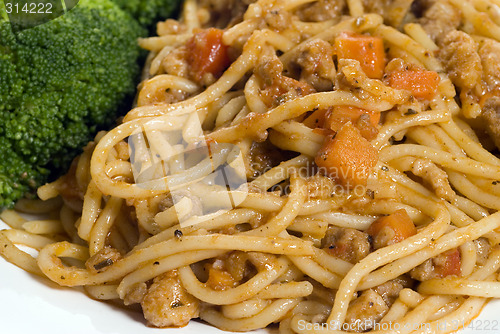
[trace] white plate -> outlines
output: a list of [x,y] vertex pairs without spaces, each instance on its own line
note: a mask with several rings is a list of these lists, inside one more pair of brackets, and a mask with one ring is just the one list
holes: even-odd
[[[147,327],[142,314],[126,310],[106,303],[93,300],[86,296],[82,291],[69,288],[62,288],[46,280],[30,274],[9,263],[0,256],[0,334],[31,334],[35,333],[66,334],[158,334],[162,333],[175,334],[196,334],[200,333],[215,334],[227,333],[193,320],[187,327],[177,329],[160,329]],[[479,317],[475,318],[470,327],[458,332],[461,334],[500,333],[500,300],[495,300],[486,305]],[[270,333],[269,329],[251,333]],[[0,229],[6,227],[0,220]]]

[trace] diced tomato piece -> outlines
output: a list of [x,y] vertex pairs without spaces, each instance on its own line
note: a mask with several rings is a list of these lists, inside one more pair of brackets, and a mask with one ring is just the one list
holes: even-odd
[[459,276],[461,273],[461,257],[460,252],[457,247],[441,254],[432,260],[434,264],[436,273],[438,277],[443,278],[447,276],[454,275]]
[[378,124],[380,120],[380,112],[377,112],[351,106],[335,106],[327,109],[319,109],[315,111],[303,120],[303,124],[314,129],[315,132],[327,135],[332,133],[330,131],[337,132],[345,123],[349,122],[353,123],[358,129],[363,137],[371,141],[378,134]]
[[354,125],[363,114],[367,114],[369,116],[370,124],[375,127],[377,126],[380,120],[380,112],[376,112],[352,106],[335,106],[330,113],[326,117],[325,127],[337,132],[344,124],[350,121]]
[[327,252],[336,257],[355,264],[368,255],[371,247],[368,234],[367,233],[350,228],[343,228],[332,226],[330,226],[327,230],[324,237],[321,241],[321,248],[326,250]]
[[310,128],[323,128],[328,114],[328,109],[319,109],[317,110],[316,110],[309,116],[303,121],[303,124]]
[[388,78],[389,84],[392,88],[410,90],[414,97],[424,99],[431,99],[435,96],[440,80],[438,73],[434,71],[420,70],[409,70],[399,71],[390,72]]
[[215,28],[211,28],[207,29],[196,31],[194,35],[187,43],[187,59],[190,66],[190,70],[193,77],[196,81],[200,81],[206,73],[210,73],[217,77],[219,77],[230,64],[230,60],[228,54],[228,47],[222,42],[223,31]]
[[366,232],[372,236],[374,245],[376,249],[397,243],[418,233],[415,226],[405,209],[400,209],[389,215],[381,217],[371,224]]
[[315,92],[312,86],[305,82],[299,81],[281,74],[273,79],[272,84],[265,86],[260,92],[262,101],[269,107],[273,108],[281,104],[286,102],[291,99],[304,96]]
[[385,61],[385,55],[384,44],[382,38],[378,37],[363,35],[350,32],[342,32],[335,40],[335,45],[338,59],[353,59],[359,61],[362,69],[369,78],[374,78],[381,79],[384,73]]
[[378,153],[372,145],[366,139],[361,136],[360,132],[352,123],[348,122],[337,132],[335,136],[327,136],[315,159],[316,164],[321,168],[325,168],[328,175],[348,187],[353,187],[359,185],[365,185],[371,170],[375,165],[378,159]]
[[[324,127],[337,132],[345,123],[350,122],[356,126],[360,131],[362,136],[368,140],[372,140],[377,135],[378,131],[377,127],[380,120],[380,112],[376,112],[352,106],[336,106],[327,114]],[[367,120],[362,121],[364,116]]]

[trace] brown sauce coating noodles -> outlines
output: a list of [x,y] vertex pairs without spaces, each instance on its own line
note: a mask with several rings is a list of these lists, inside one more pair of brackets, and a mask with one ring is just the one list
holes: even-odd
[[[120,300],[126,305],[140,304],[147,322],[156,327],[183,326],[196,317],[226,331],[250,331],[278,323],[280,332],[306,334],[355,332],[448,333],[471,321],[490,298],[500,298],[499,270],[500,266],[500,161],[494,153],[499,142],[498,117],[500,82],[500,3],[496,0],[393,0],[279,0],[239,1],[186,0],[180,19],[158,23],[158,36],[139,41],[151,53],[135,106],[115,129],[98,135],[85,149],[66,176],[39,189],[39,196],[48,202],[20,201],[17,211],[47,213],[47,219],[29,222],[12,210],[4,212],[1,218],[13,229],[0,231],[0,254],[20,267],[65,286],[83,286],[94,299]],[[35,259],[15,246],[23,245],[40,251]]]

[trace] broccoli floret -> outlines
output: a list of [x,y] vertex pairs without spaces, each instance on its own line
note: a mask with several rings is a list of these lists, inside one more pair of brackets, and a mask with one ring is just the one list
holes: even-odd
[[180,0],[112,0],[116,3],[124,10],[137,19],[142,26],[150,30],[151,30],[156,22],[160,20],[163,20],[169,17],[178,9],[181,2]]
[[97,130],[111,125],[133,96],[140,68],[138,62],[140,53],[136,39],[146,33],[134,19],[109,0],[81,0],[78,5],[66,14],[45,24],[13,34],[9,23],[0,17],[0,158],[0,209],[11,206],[15,201],[66,169],[73,158],[80,152],[80,148],[94,136]]

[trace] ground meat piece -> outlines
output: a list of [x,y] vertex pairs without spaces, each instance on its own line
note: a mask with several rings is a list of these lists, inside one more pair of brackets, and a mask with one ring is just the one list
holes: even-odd
[[376,13],[382,16],[385,22],[392,26],[399,27],[403,21],[408,12],[410,11],[413,0],[363,0],[363,4],[366,12]]
[[485,87],[487,91],[492,92],[496,90],[500,87],[500,43],[490,39],[488,39],[481,43],[479,50],[479,56],[480,56],[483,69],[483,77],[482,77]]
[[391,280],[376,287],[373,290],[379,294],[384,300],[389,307],[392,305],[399,295],[400,291],[405,288],[411,288],[414,284],[414,280],[407,276],[401,276],[397,278],[392,280]]
[[187,57],[187,49],[183,46],[171,51],[162,61],[162,66],[166,74],[169,74],[181,77],[188,78],[189,74],[189,67]]
[[474,241],[474,244],[476,248],[476,263],[480,265],[484,265],[485,264],[487,260],[491,250],[491,246],[489,241],[485,238],[482,237]]
[[182,286],[175,270],[155,278],[146,295],[141,303],[145,319],[152,325],[156,327],[179,327],[187,325],[190,319],[199,317],[199,301],[187,292]]
[[385,9],[388,3],[394,2],[391,0],[384,0],[386,1],[378,0],[363,0],[362,2],[364,8],[366,12],[370,12],[379,14],[380,15],[384,15]]
[[429,259],[424,262],[410,271],[410,276],[414,279],[421,281],[423,281],[431,279],[436,277],[433,264],[432,259]]
[[300,48],[295,56],[294,62],[300,69],[300,80],[309,83],[318,91],[328,91],[333,89],[333,84],[335,80],[336,72],[335,66],[333,60],[334,48],[327,42],[320,39],[316,39],[307,43]]
[[440,254],[433,258],[427,260],[423,263],[411,270],[410,273],[411,278],[421,281],[437,278],[443,278],[448,276],[453,275],[459,276],[461,271],[461,262],[460,253],[458,249],[453,249]]
[[344,260],[352,263],[356,263],[358,262],[369,254],[371,249],[370,236],[366,233],[355,229],[330,226],[321,242],[321,247],[326,249],[333,255]]
[[439,43],[449,32],[458,28],[461,22],[461,12],[447,0],[437,0],[432,2],[424,14],[420,21],[424,29],[431,37],[431,38]]
[[382,248],[395,243],[399,242],[397,236],[396,237],[396,232],[393,227],[389,226],[385,225],[387,226],[382,227],[378,233],[374,235],[372,233],[373,243],[374,249],[377,249]]
[[109,268],[112,265],[122,257],[119,251],[111,247],[107,246],[102,249],[94,255],[87,260],[85,264],[87,269],[94,274],[102,272]]
[[246,158],[248,160],[247,165],[247,177],[252,179],[257,177],[263,174],[269,170],[273,167],[277,165],[286,158],[284,153],[274,147],[268,140],[264,142],[253,142]]
[[218,27],[223,27],[232,26],[242,21],[243,15],[247,9],[249,4],[255,2],[255,0],[201,0],[199,6],[201,8],[208,8],[210,13],[210,21],[207,25]]
[[484,121],[486,126],[486,130],[490,136],[493,140],[496,146],[500,149],[500,97],[492,97],[487,99],[483,107],[483,111],[481,115],[482,120]]
[[292,23],[291,19],[291,15],[288,11],[283,8],[277,7],[272,7],[266,10],[264,17],[265,21],[270,28],[277,31],[282,31],[290,27],[291,27]]
[[454,84],[463,89],[471,89],[479,83],[481,79],[482,68],[480,56],[477,52],[477,43],[467,34],[461,31],[453,30],[447,34],[442,43],[442,47],[439,55],[441,60],[445,67],[447,73]]
[[239,282],[245,278],[249,277],[252,272],[248,262],[248,254],[244,252],[235,251],[230,253],[225,263],[226,265],[226,269],[231,275],[235,280]]
[[254,74],[261,79],[265,86],[271,86],[274,80],[282,75],[283,69],[283,65],[279,59],[279,58],[274,55],[263,55],[259,60],[254,70]]
[[308,198],[314,199],[315,198],[330,198],[334,195],[337,186],[335,182],[332,178],[318,174],[316,174],[308,179],[307,186]]
[[359,116],[359,117],[355,123],[355,127],[358,128],[358,129],[363,137],[370,141],[376,138],[379,132],[378,128],[372,124],[372,122],[371,117],[369,113],[364,113]]
[[360,296],[351,302],[348,309],[345,322],[349,327],[349,331],[358,332],[364,332],[373,328],[377,322],[379,322],[389,309],[389,308],[383,298],[378,293],[371,289],[362,292]]
[[347,7],[345,0],[320,0],[313,3],[302,6],[296,13],[300,20],[305,21],[320,22],[331,19],[340,20],[340,18],[345,11]]
[[138,303],[141,303],[148,290],[146,283],[142,282],[142,283],[135,284],[127,293],[124,299],[123,300],[125,305],[130,305]]
[[137,103],[139,106],[152,105],[158,103],[163,103],[170,104],[182,101],[188,98],[189,93],[176,89],[167,89],[158,87],[158,80],[155,78],[141,82],[140,91],[137,98]]
[[287,101],[295,99],[315,92],[314,88],[306,82],[299,81],[287,76],[283,75],[283,65],[277,56],[274,55],[270,56],[264,56],[260,58],[258,63],[254,70],[255,75],[260,79],[264,87],[261,90],[261,98],[266,105],[273,108]]
[[434,191],[439,197],[450,201],[450,202],[454,200],[456,195],[454,191],[450,185],[448,180],[448,176],[445,171],[438,166],[427,159],[416,159],[412,165],[411,172],[415,175],[422,178],[427,183],[432,187]]
[[173,19],[166,19],[168,20],[158,22],[156,28],[157,26],[157,33],[160,37],[161,36],[169,34],[176,34],[185,33],[187,30],[187,26]]

